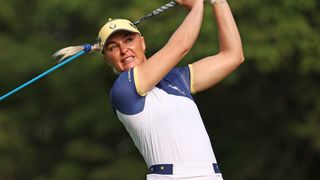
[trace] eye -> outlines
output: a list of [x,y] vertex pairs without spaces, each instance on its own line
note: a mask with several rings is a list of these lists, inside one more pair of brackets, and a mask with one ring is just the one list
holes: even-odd
[[128,43],[132,42],[133,40],[133,38],[131,37],[127,37],[129,38],[126,38],[125,42]]
[[111,52],[117,48],[118,47],[114,44],[110,44],[112,45],[108,45],[106,49]]

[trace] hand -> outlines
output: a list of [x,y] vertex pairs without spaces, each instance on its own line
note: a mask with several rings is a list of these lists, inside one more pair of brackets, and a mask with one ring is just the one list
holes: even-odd
[[192,9],[193,7],[196,3],[204,3],[204,0],[175,0],[177,3],[183,6],[188,9]]

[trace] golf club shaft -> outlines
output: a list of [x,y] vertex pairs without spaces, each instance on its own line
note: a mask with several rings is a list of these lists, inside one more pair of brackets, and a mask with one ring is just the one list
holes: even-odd
[[55,70],[64,65],[70,62],[80,56],[86,53],[86,52],[87,51],[83,50],[81,51],[75,55],[67,59],[61,63],[58,64],[54,66],[48,70],[39,75],[27,82],[23,84],[11,91],[4,95],[0,97],[0,101],[1,101],[6,98],[20,90],[36,81],[42,78]]
[[158,15],[162,13],[163,12],[164,12],[173,7],[177,4],[176,3],[175,1],[170,1],[170,2],[164,5],[159,8],[148,14],[142,18],[138,20],[133,22],[134,25],[137,25],[144,21],[149,19],[150,18]]

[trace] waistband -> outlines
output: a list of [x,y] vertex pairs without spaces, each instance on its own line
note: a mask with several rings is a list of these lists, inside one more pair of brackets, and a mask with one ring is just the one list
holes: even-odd
[[186,165],[168,164],[156,164],[149,167],[148,174],[155,174],[170,175],[177,174],[196,173],[221,173],[217,163],[211,163],[213,164],[205,165]]

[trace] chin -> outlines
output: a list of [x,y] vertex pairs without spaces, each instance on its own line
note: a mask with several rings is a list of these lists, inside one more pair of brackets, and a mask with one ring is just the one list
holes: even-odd
[[131,64],[124,67],[126,68],[123,69],[128,70],[135,67],[137,65],[135,64]]

